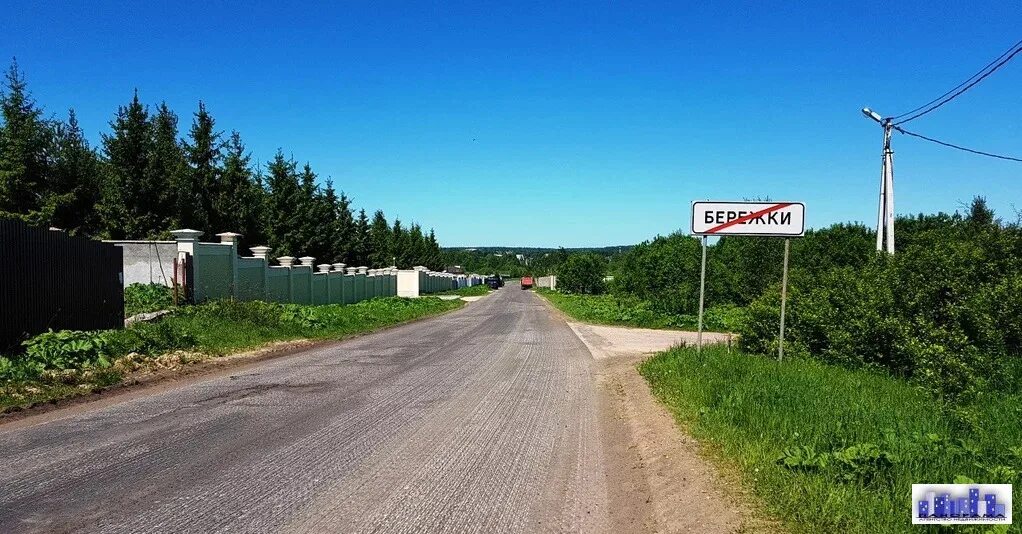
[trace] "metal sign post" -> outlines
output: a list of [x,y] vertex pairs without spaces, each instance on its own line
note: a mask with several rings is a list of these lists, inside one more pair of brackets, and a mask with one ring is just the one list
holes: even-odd
[[702,258],[700,282],[699,314],[697,340],[697,353],[701,355],[705,290],[705,278],[707,247],[707,237],[730,235],[740,236],[785,237],[781,296],[780,326],[779,335],[778,360],[783,359],[784,326],[785,320],[790,238],[803,236],[805,232],[805,205],[800,202],[757,202],[717,201],[693,201],[692,206],[692,235],[702,237]]
[[778,362],[783,359],[783,349],[785,326],[786,294],[787,288],[788,270],[790,246],[790,238],[785,238],[784,243],[784,252],[781,297],[780,318],[779,345],[778,346]]
[[707,238],[704,234],[702,237],[702,256],[701,265],[700,288],[699,308],[698,317],[697,346],[697,355],[701,355],[703,326],[704,299],[705,293],[706,255],[707,257]]

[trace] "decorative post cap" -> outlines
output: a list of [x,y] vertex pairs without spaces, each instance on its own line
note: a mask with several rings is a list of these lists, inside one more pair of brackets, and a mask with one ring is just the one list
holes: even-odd
[[250,249],[252,253],[254,258],[266,259],[269,253],[272,249],[267,246],[257,246],[255,247],[251,247]]
[[376,269],[368,269],[367,273],[369,277],[370,276],[376,276],[378,272],[378,270]]
[[331,264],[321,264],[317,266],[319,272],[329,272],[331,268]]
[[224,232],[215,235],[221,238],[221,243],[230,244],[236,244],[241,236],[242,234],[231,232]]
[[172,230],[170,233],[178,242],[195,242],[202,236],[203,232],[197,230],[187,229]]
[[314,261],[316,257],[307,256],[299,258],[299,262],[300,261],[302,266],[313,266]]
[[295,260],[295,258],[290,256],[282,256],[277,259],[282,267],[292,267]]
[[360,266],[356,269],[358,269],[358,274],[366,274],[368,269],[368,267],[364,266]]
[[357,268],[355,267],[347,267],[346,270],[348,275],[352,275],[356,274],[357,270]]
[[342,263],[334,263],[332,265],[335,271],[341,272],[343,273],[345,269],[346,264]]

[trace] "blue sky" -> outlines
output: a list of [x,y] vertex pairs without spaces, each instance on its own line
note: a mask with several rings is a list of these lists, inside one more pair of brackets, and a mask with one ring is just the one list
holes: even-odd
[[[224,131],[239,130],[256,160],[267,161],[279,146],[354,197],[356,205],[435,228],[443,245],[591,246],[633,243],[688,226],[691,199],[767,198],[806,201],[810,227],[851,220],[875,224],[882,130],[859,115],[864,105],[891,116],[921,105],[965,79],[1022,37],[1022,7],[1015,0],[990,2],[756,3],[488,3],[314,2],[230,7],[220,2],[178,3],[155,8],[143,2],[7,3],[0,24],[0,52],[17,58],[39,103],[54,115],[74,106],[85,129],[96,143],[117,108],[129,100],[135,87],[150,105],[165,99],[186,125],[200,98]],[[976,195],[985,195],[1001,216],[1014,219],[1013,205],[1022,210],[1022,164],[985,159],[898,135],[894,139],[897,213],[953,211]],[[1022,62],[1019,58],[949,105],[906,126],[920,133],[993,152],[1022,154]]]

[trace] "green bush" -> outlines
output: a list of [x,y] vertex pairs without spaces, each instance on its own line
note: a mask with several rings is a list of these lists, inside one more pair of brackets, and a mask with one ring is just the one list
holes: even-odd
[[136,283],[126,287],[124,291],[125,317],[130,317],[138,314],[170,309],[173,305],[173,292],[172,288],[157,284],[140,284]]
[[45,370],[59,370],[87,368],[92,366],[105,367],[110,365],[109,352],[109,342],[103,333],[65,330],[57,332],[51,331],[36,336],[24,342],[25,350],[24,359],[42,365]]
[[607,260],[601,256],[593,253],[577,253],[572,255],[558,268],[557,279],[558,289],[566,292],[582,294],[601,294],[605,292],[606,288],[605,278],[607,269]]

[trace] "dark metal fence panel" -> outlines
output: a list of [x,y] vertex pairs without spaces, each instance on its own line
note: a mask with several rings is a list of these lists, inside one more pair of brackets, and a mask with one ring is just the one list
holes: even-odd
[[48,329],[59,330],[67,329],[87,330],[122,328],[124,319],[123,286],[123,258],[121,248],[90,239],[69,236],[63,232],[30,226],[20,221],[0,219],[0,353],[11,352],[24,340]]

